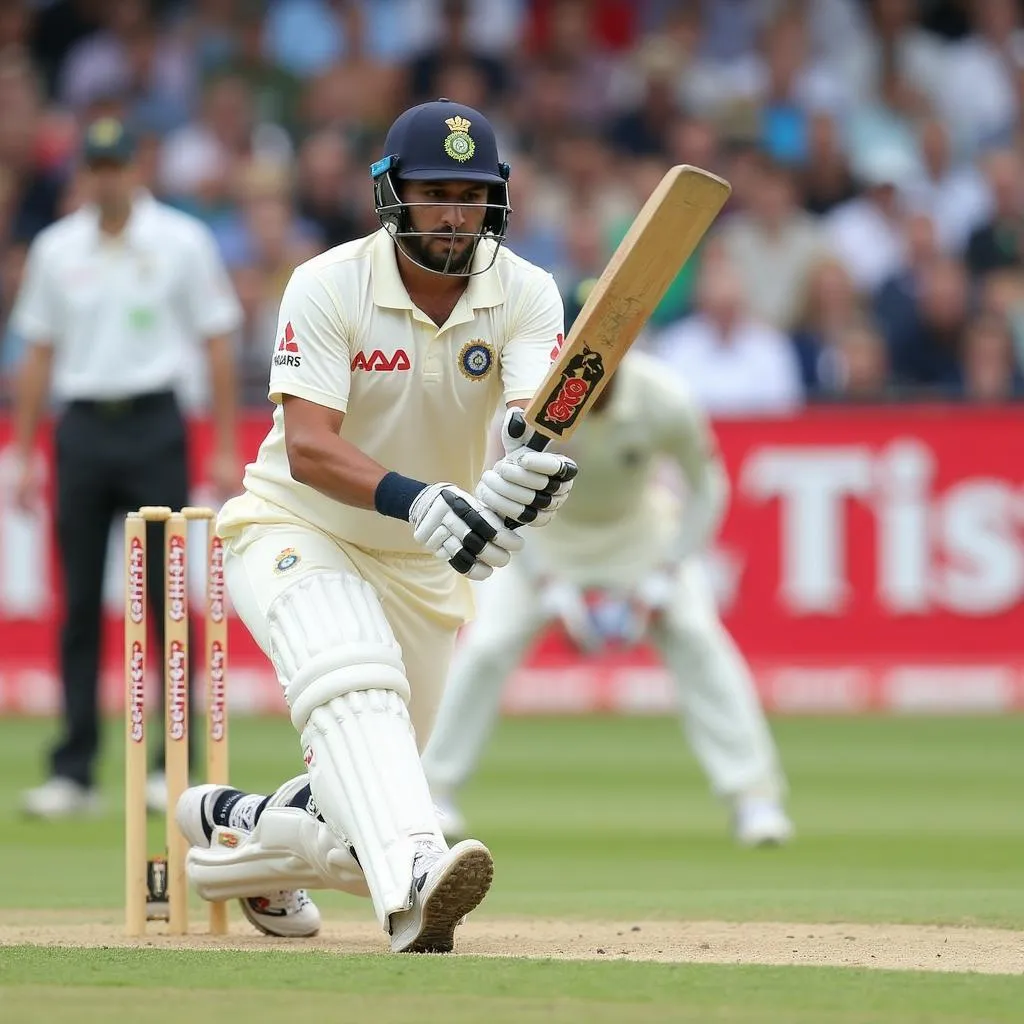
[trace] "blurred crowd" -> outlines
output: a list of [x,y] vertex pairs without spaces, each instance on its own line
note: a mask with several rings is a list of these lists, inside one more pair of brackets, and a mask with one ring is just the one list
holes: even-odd
[[[82,124],[107,112],[126,119],[141,140],[140,173],[155,196],[203,218],[215,235],[247,314],[237,351],[246,402],[263,403],[279,298],[293,266],[316,252],[377,229],[368,171],[393,116],[412,103],[445,95],[486,112],[512,167],[510,248],[554,273],[571,319],[640,205],[669,164],[692,163],[725,175],[735,191],[713,234],[674,283],[650,324],[643,344],[681,368],[710,411],[722,415],[785,410],[807,402],[949,397],[984,403],[1011,399],[1024,392],[1024,11],[1013,0],[196,0],[0,0],[0,325],[11,307],[28,245],[41,228],[84,202],[78,145]],[[22,348],[8,331],[0,364],[8,388]]]

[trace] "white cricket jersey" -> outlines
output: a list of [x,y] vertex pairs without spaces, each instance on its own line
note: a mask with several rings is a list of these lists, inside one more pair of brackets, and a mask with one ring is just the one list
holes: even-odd
[[656,359],[634,350],[624,358],[614,377],[608,404],[588,413],[569,441],[551,447],[572,457],[580,467],[570,497],[549,524],[528,534],[528,548],[522,553],[536,569],[563,576],[584,586],[630,586],[669,558],[680,535],[683,506],[680,492],[665,476],[666,461],[681,469],[688,484],[699,486],[709,466],[717,462],[713,439],[704,417],[685,390]]
[[61,219],[38,234],[29,249],[24,278],[11,315],[10,328],[29,343],[54,346],[53,395],[60,401],[79,399],[116,399],[183,387],[183,377],[195,363],[191,357],[200,340],[236,331],[242,323],[241,307],[208,228],[197,219],[156,201],[144,190],[134,198],[129,218],[120,236],[110,237],[100,231],[98,210],[91,204]]
[[[561,298],[551,275],[502,247],[492,268],[473,277],[442,328],[415,306],[400,278],[393,239],[384,230],[336,247],[296,267],[282,299],[268,395],[276,405],[271,428],[254,462],[246,468],[243,494],[224,505],[217,523],[221,535],[229,538],[250,523],[306,522],[348,543],[375,550],[423,552],[407,523],[342,504],[291,478],[286,450],[282,396],[292,395],[345,413],[340,435],[386,468],[428,483],[447,481],[472,492],[485,466],[488,428],[500,403],[530,398],[544,377],[564,326]],[[477,260],[489,260],[491,253],[480,251]]]

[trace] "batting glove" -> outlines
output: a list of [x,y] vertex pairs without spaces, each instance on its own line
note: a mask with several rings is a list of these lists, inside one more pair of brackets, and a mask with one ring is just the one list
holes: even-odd
[[578,471],[576,463],[566,456],[534,449],[528,445],[534,432],[530,430],[520,409],[514,407],[506,411],[502,429],[502,439],[505,455],[484,473],[476,489],[476,497],[489,508],[505,517],[505,525],[511,529],[526,525],[538,527],[546,525],[566,500]]

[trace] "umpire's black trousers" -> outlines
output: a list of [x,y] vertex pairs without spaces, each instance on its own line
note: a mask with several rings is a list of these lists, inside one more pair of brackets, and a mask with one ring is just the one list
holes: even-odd
[[[173,392],[159,392],[117,402],[72,402],[56,425],[56,523],[65,597],[61,627],[60,656],[64,706],[63,734],[51,755],[51,774],[92,786],[100,743],[99,668],[102,627],[102,596],[109,532],[113,517],[146,505],[165,505],[177,510],[188,504],[187,444],[186,427]],[[147,580],[151,623],[157,642],[148,663],[155,668],[162,665],[163,625],[163,524],[150,524],[147,540],[148,552]],[[154,764],[162,763],[162,745],[153,743]]]

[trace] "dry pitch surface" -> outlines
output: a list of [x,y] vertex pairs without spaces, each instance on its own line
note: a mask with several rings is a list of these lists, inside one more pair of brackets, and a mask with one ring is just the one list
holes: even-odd
[[[469,921],[460,931],[456,951],[463,955],[571,960],[619,959],[651,962],[834,966],[902,970],[1024,975],[1024,932],[992,928],[850,923],[817,924],[764,922],[742,923],[715,921],[665,922],[558,921],[535,918],[483,918]],[[203,925],[193,925],[193,933],[185,937],[168,936],[164,925],[154,924],[145,939],[128,939],[112,917],[99,922],[96,914],[33,913],[31,923],[23,912],[0,912],[0,945],[31,944],[45,946],[98,947],[141,947],[187,949],[287,950],[316,949],[348,955],[386,952],[385,939],[374,922],[328,921],[319,937],[306,940],[275,940],[256,934],[243,922],[236,922],[227,938],[203,934]]]

